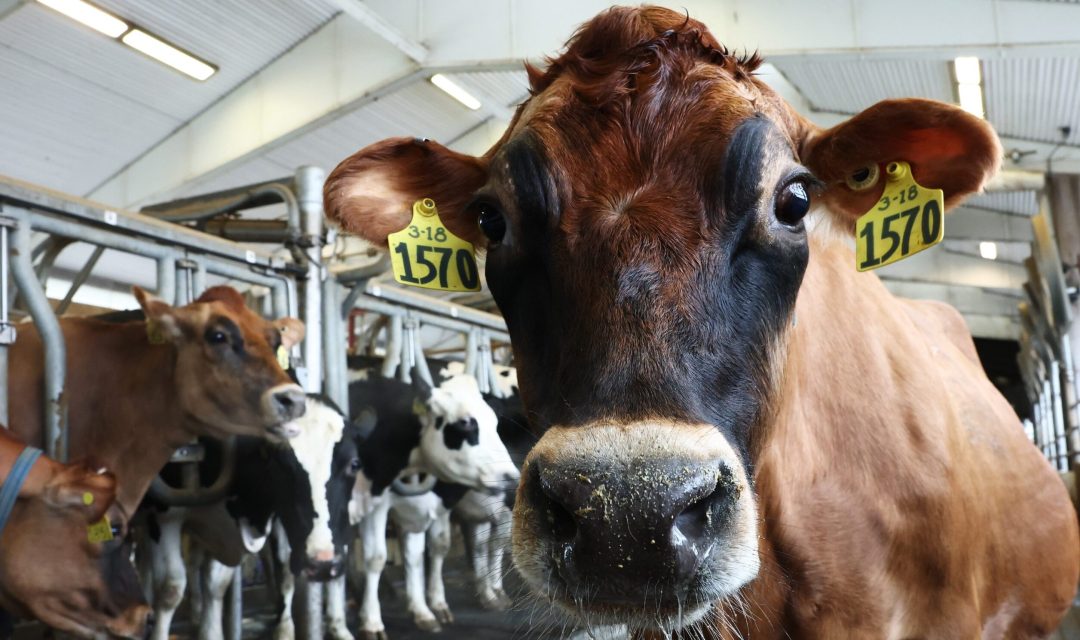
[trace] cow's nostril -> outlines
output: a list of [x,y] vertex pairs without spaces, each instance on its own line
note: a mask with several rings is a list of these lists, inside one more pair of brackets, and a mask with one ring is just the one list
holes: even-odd
[[577,533],[577,519],[574,514],[579,511],[579,496],[565,483],[554,483],[544,479],[540,464],[534,464],[531,469],[529,487],[534,503],[538,509],[542,524],[546,524],[554,540],[561,542],[571,542]]
[[302,416],[304,412],[306,396],[301,389],[291,388],[275,392],[272,397],[274,408],[282,420],[291,420]]
[[717,486],[707,495],[692,502],[675,518],[675,526],[687,539],[695,540],[703,537],[713,520],[713,507],[722,501],[726,492],[722,486],[722,483],[718,482]]

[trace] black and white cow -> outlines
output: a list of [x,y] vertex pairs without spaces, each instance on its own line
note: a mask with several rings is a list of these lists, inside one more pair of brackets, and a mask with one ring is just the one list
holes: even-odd
[[[498,495],[517,485],[519,472],[498,435],[496,415],[485,402],[472,376],[454,376],[431,388],[413,374],[413,385],[377,376],[377,362],[353,359],[349,366],[368,365],[367,369],[354,372],[350,388],[350,409],[354,416],[376,416],[376,427],[360,447],[361,471],[357,476],[350,508],[353,520],[359,523],[366,586],[361,609],[361,634],[365,639],[386,638],[378,597],[378,583],[386,561],[386,523],[394,506],[399,522],[408,521],[405,537],[406,557],[423,558],[424,539],[433,524],[437,528],[431,535],[431,545],[449,548],[449,513],[438,498],[423,497],[428,492],[409,489],[407,479],[424,475],[431,477],[429,488],[438,480],[463,486]],[[446,620],[450,618],[444,595],[430,593],[432,608],[423,602],[423,572],[411,584],[410,609],[421,628],[437,628],[440,620],[433,608]],[[332,628],[339,621],[330,620]]]
[[[348,424],[340,412],[325,401],[309,396],[305,415],[287,426],[293,437],[284,443],[255,438],[238,438],[233,480],[226,500],[209,506],[175,508],[150,503],[143,553],[148,553],[153,579],[146,586],[151,587],[156,616],[152,639],[167,640],[172,618],[183,597],[187,580],[180,539],[186,532],[204,559],[200,592],[202,607],[199,638],[222,638],[222,602],[235,568],[246,554],[258,552],[266,542],[273,520],[279,520],[291,551],[286,564],[290,574],[301,572],[315,582],[340,576],[343,570],[342,552],[351,535],[347,509],[359,464],[356,448],[356,427]],[[206,442],[207,457],[198,465],[202,482],[212,482],[222,465],[220,443]],[[179,484],[179,470],[167,468],[163,475],[173,484]]]

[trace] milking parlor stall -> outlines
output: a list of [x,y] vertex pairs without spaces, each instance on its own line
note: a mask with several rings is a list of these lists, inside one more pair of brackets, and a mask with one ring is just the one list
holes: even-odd
[[1076,506],[1080,448],[1080,2],[1039,0],[698,1],[628,6],[565,0],[0,0],[0,554],[0,638],[404,639],[1080,638],[1080,538]]

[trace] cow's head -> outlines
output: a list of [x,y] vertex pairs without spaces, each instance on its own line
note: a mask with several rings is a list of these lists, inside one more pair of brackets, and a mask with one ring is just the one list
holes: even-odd
[[[149,611],[130,560],[131,546],[125,541],[127,520],[119,505],[114,504],[116,485],[113,475],[80,464],[62,465],[52,463],[61,469],[44,488],[41,496],[18,501],[0,538],[0,606],[18,615],[33,617],[56,629],[86,638],[108,635],[141,639]],[[104,515],[109,519],[113,541],[90,542],[88,526],[101,520]]]
[[439,386],[431,388],[418,377],[414,377],[414,386],[424,407],[419,413],[421,425],[420,442],[416,452],[423,468],[429,470],[441,480],[495,493],[507,490],[517,484],[520,475],[497,431],[498,419],[490,406],[485,402],[475,378],[464,374],[447,378]]
[[731,597],[757,574],[759,526],[753,480],[754,461],[769,433],[771,407],[776,407],[795,302],[810,253],[806,216],[814,199],[819,205],[814,233],[850,233],[855,219],[880,199],[886,163],[904,159],[921,185],[945,190],[947,205],[978,189],[1000,161],[997,139],[984,122],[948,105],[922,100],[884,101],[830,130],[820,130],[800,116],[753,74],[758,59],[733,56],[698,22],[665,8],[611,8],[584,26],[544,72],[530,69],[532,92],[501,141],[483,157],[464,156],[422,139],[393,139],[374,144],[341,163],[326,182],[326,212],[343,227],[378,243],[408,224],[412,201],[431,196],[453,232],[487,248],[486,280],[509,326],[525,406],[542,437],[527,459],[515,507],[513,542],[515,562],[532,588],[591,622],[615,621],[642,627],[674,627],[701,618],[713,602]]
[[151,338],[169,341],[176,349],[176,387],[182,406],[199,423],[198,434],[216,436],[281,434],[283,424],[304,414],[304,391],[289,378],[278,362],[277,349],[282,346],[288,350],[304,338],[304,324],[293,318],[282,318],[273,322],[267,321],[248,309],[239,293],[230,287],[211,287],[194,302],[183,307],[173,307],[137,287],[133,291],[146,316]]

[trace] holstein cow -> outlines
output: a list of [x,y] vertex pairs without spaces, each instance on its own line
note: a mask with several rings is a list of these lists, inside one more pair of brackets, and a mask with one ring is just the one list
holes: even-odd
[[[114,504],[116,486],[114,475],[85,464],[62,464],[42,455],[34,461],[27,457],[20,465],[25,475],[20,487],[9,486],[16,498],[5,523],[0,521],[0,607],[14,615],[36,618],[57,630],[88,639],[106,634],[130,638],[141,638],[149,610],[139,590],[137,578],[129,560],[130,546],[124,543],[127,521],[121,508]],[[0,425],[0,485],[19,480],[11,477],[13,466],[27,447]],[[111,541],[91,541],[87,528],[108,516]]]
[[583,26],[545,70],[529,69],[531,92],[502,139],[483,157],[468,157],[422,139],[390,139],[365,148],[339,165],[325,184],[328,217],[377,243],[408,224],[413,201],[432,197],[451,231],[487,249],[486,280],[509,325],[524,403],[541,438],[526,460],[514,510],[514,562],[534,591],[586,624],[622,623],[647,635],[681,628],[712,637],[914,638],[1043,637],[1056,627],[1076,593],[1080,554],[1076,514],[1056,473],[1026,438],[1016,415],[973,360],[970,338],[942,329],[960,322],[951,308],[910,305],[892,296],[874,274],[856,272],[850,241],[854,219],[878,204],[888,163],[904,160],[921,186],[944,189],[946,207],[979,189],[1000,163],[1001,147],[987,123],[952,106],[925,100],[887,100],[825,131],[798,115],[753,73],[760,60],[730,55],[701,23],[663,7],[611,8]]
[[[422,563],[424,534],[434,523],[438,529],[432,533],[433,544],[449,543],[449,512],[437,499],[430,505],[407,499],[425,495],[423,490],[411,491],[405,479],[425,474],[442,481],[496,493],[516,484],[520,475],[496,432],[497,421],[490,407],[483,400],[474,377],[456,376],[431,389],[414,371],[412,385],[393,379],[382,378],[369,371],[350,382],[350,410],[356,420],[365,414],[374,417],[375,427],[359,446],[361,465],[350,506],[351,519],[360,524],[365,584],[361,616],[361,634],[365,639],[386,638],[378,597],[378,585],[386,560],[386,525],[391,509],[396,503],[399,516],[411,532],[405,539],[407,561],[418,571],[410,582],[410,609],[419,627],[435,629],[439,624],[435,609],[445,622],[451,619],[444,597],[432,592],[429,604],[424,600]],[[343,591],[338,584],[330,596],[331,628],[343,628]]]
[[[280,520],[286,535],[286,582],[292,584],[292,575],[302,573],[313,581],[326,581],[343,573],[342,555],[349,535],[348,504],[358,467],[355,437],[340,411],[321,399],[308,396],[305,415],[283,426],[295,435],[283,444],[260,438],[238,437],[233,481],[224,502],[203,507],[169,508],[148,498],[143,507],[150,512],[145,551],[150,554],[153,577],[155,620],[153,638],[168,639],[171,622],[184,594],[188,578],[182,552],[182,533],[187,532],[193,548],[201,558],[199,638],[210,639],[223,637],[222,618],[224,597],[233,577],[233,570],[247,554],[259,553],[269,536],[273,519]],[[207,457],[198,466],[204,485],[213,482],[223,466],[220,444],[206,442]],[[171,464],[161,476],[175,485],[180,483],[179,472]],[[291,618],[284,619],[291,631]]]
[[[116,474],[119,486],[117,500],[130,514],[135,510],[147,488],[177,447],[197,436],[264,435],[280,433],[281,425],[302,415],[305,394],[283,371],[274,353],[279,345],[289,348],[303,338],[302,322],[288,317],[270,323],[246,308],[240,293],[229,287],[211,287],[192,304],[175,308],[136,287],[134,292],[147,319],[119,323],[87,318],[61,318],[67,353],[67,370],[64,399],[68,409],[69,452],[74,457],[90,454]],[[42,411],[43,360],[41,339],[34,325],[18,326],[18,337],[10,352],[9,396],[12,430],[29,443],[43,444]]]

